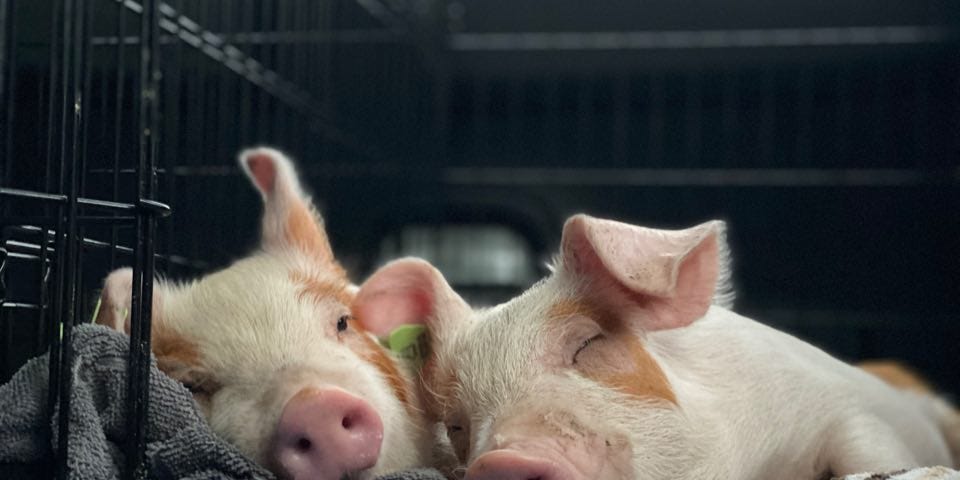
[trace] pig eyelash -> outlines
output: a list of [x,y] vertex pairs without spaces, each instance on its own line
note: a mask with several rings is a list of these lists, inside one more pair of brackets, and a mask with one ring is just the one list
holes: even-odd
[[348,326],[348,322],[352,317],[349,315],[342,315],[338,320],[336,326],[338,333],[346,330]]
[[573,356],[572,363],[575,364],[577,363],[577,356],[594,341],[601,338],[604,335],[598,334],[594,336],[587,339],[583,341],[575,352]]

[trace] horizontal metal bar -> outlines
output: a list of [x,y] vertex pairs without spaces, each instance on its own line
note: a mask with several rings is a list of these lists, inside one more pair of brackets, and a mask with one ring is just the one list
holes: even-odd
[[[10,256],[13,256],[17,250],[28,252],[41,252],[40,246],[36,244],[15,240],[9,239],[2,244],[10,253]],[[23,254],[19,251],[18,254],[26,255],[30,255],[30,258],[39,259],[39,257],[31,254]],[[52,247],[47,249],[52,251]],[[25,256],[20,258],[26,258]]]
[[[162,203],[150,200],[139,200],[137,205],[132,204],[86,198],[78,198],[77,203],[82,206],[122,212],[137,212],[138,210],[143,212],[164,217],[169,215],[171,211],[170,207]],[[67,203],[67,195],[54,194],[16,189],[0,188],[0,196],[6,196],[30,200],[35,200],[52,202],[57,203]]]
[[[380,29],[345,29],[343,30],[321,31],[282,31],[260,32],[220,33],[213,34],[225,42],[238,45],[295,44],[316,44],[320,43],[343,44],[360,44],[391,43],[396,42],[402,37],[398,32]],[[113,36],[92,37],[91,42],[92,46],[114,46],[121,42],[125,45],[139,45],[139,37],[134,34],[120,38]],[[170,44],[181,41],[180,36],[170,35],[162,35],[159,40],[161,44]]]
[[[57,223],[57,219],[53,217],[17,216],[5,216],[0,218],[0,225],[37,225],[50,226]],[[82,215],[77,217],[78,222],[85,225],[105,225],[116,224],[123,226],[135,221],[136,217],[132,216],[84,216]]]
[[[113,175],[116,169],[110,168],[92,168],[87,171],[87,173],[92,174],[106,174]],[[122,174],[137,174],[136,170],[132,168],[118,168],[116,172]],[[157,168],[154,172],[158,175],[162,175],[166,173],[166,169],[162,168]]]
[[[168,263],[198,270],[205,270],[210,268],[210,264],[206,262],[185,257],[178,255],[164,255],[156,254],[155,258]],[[130,255],[134,253],[132,248],[118,245],[115,246],[108,242],[87,238],[82,238],[83,246],[99,249],[109,249],[114,248],[119,252]],[[40,251],[40,246],[33,243],[11,240],[6,243],[15,242],[17,246],[27,251]],[[26,225],[19,227],[29,233],[40,233],[42,230],[36,227]],[[48,239],[54,237],[56,233],[52,230],[47,230]],[[20,258],[28,258],[27,254],[20,254],[10,253],[9,256],[20,255]],[[53,254],[56,250],[53,246],[48,246],[47,251]],[[28,259],[39,259],[39,257],[30,255]]]
[[550,50],[637,50],[792,47],[871,46],[905,44],[940,43],[956,38],[957,30],[944,26],[864,26],[850,27],[714,30],[592,32],[525,32],[503,33],[459,33],[448,35],[448,49],[460,51],[527,51]]
[[[403,172],[402,165],[386,162],[365,162],[361,163],[345,164],[347,163],[318,165],[312,164],[305,164],[297,171],[306,177],[326,177],[330,178],[345,177],[389,177]],[[242,175],[241,170],[232,165],[199,165],[195,166],[184,165],[173,167],[171,170],[174,176],[221,177],[230,177]]]
[[48,307],[35,304],[24,303],[14,302],[0,302],[0,308],[16,309],[37,310],[45,309]]
[[906,186],[922,184],[927,181],[960,181],[960,168],[955,171],[952,179],[915,169],[677,169],[629,168],[624,169],[491,167],[454,167],[445,170],[442,177],[444,182],[452,184],[475,185],[512,185],[587,186],[697,186],[720,187],[769,186],[804,187],[829,186]]
[[8,251],[5,258],[16,258],[26,260],[39,260],[40,258],[39,256],[23,253],[16,252],[12,252]]
[[26,190],[9,188],[0,188],[0,196],[6,196],[32,200],[37,200],[58,203],[65,203],[67,199],[66,195],[56,194],[50,194]]

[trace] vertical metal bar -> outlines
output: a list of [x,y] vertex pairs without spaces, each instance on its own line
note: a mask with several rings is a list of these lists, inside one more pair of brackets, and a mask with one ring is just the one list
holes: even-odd
[[[65,84],[63,106],[61,140],[61,191],[67,192],[68,200],[66,209],[65,260],[61,267],[64,271],[63,276],[66,280],[61,315],[62,334],[59,395],[58,455],[56,470],[57,478],[66,478],[69,474],[69,445],[73,362],[72,329],[78,313],[77,306],[79,301],[77,280],[79,275],[78,250],[77,198],[79,193],[80,173],[80,154],[79,147],[83,113],[84,10],[84,0],[67,0],[64,5],[64,49],[63,68]],[[72,103],[67,102],[68,90],[72,95]]]
[[[63,204],[58,204],[54,209],[57,220],[55,241],[56,247],[54,264],[55,272],[55,289],[51,305],[53,314],[49,318],[49,324],[47,330],[47,342],[49,351],[47,412],[51,415],[55,410],[59,394],[61,346],[60,326],[62,317],[63,293],[65,289],[65,271],[64,266],[66,225]],[[54,139],[57,128],[56,112],[61,111],[59,100],[63,98],[59,95],[60,88],[59,56],[60,46],[59,37],[65,26],[61,18],[63,3],[59,0],[53,0],[52,7],[49,77],[49,91],[47,117],[48,132],[46,142],[45,175],[45,191],[50,192],[54,191],[53,174],[54,158],[57,146]],[[63,452],[57,447],[56,456],[58,460]],[[62,191],[62,180],[56,185],[61,185],[58,191]]]
[[[251,82],[245,81],[239,82],[240,90],[240,125],[239,138],[241,143],[245,145],[251,143],[253,130],[251,122],[252,115],[251,111],[252,105],[252,97],[251,92],[252,86]],[[244,7],[242,10],[241,30],[245,32],[253,32],[254,28],[253,0],[244,0]],[[249,54],[252,52],[244,52]]]
[[5,185],[10,185],[11,179],[11,165],[13,154],[13,130],[15,106],[16,102],[12,101],[15,97],[16,64],[15,59],[16,47],[16,27],[13,0],[0,0],[0,103],[3,107],[4,113],[2,135],[4,157],[0,161],[0,177]]
[[[203,69],[202,59],[199,53],[188,50],[187,55],[190,60],[190,68],[186,75],[187,81],[184,95],[191,100],[185,103],[184,125],[206,125],[205,113],[206,101],[205,73]],[[201,128],[188,128],[184,134],[186,140],[184,153],[181,157],[184,164],[193,164],[202,157],[203,133],[205,129]],[[200,236],[194,235],[187,238],[190,258],[200,258]],[[179,221],[188,224],[192,221],[193,212],[189,209],[184,209],[183,213],[190,216],[181,215]],[[190,192],[197,188],[189,182],[184,182],[184,189]],[[184,3],[184,7],[195,4],[195,2],[189,1]]]
[[[260,141],[273,141],[273,132],[274,118],[272,118],[271,106],[269,96],[262,91],[259,92],[260,102],[258,109],[259,124],[257,131],[259,135]],[[260,19],[261,21],[261,30],[268,31],[275,26],[273,26],[271,11],[272,2],[262,2]],[[261,45],[259,53],[261,58],[261,64],[268,68],[277,68],[272,64],[273,56],[273,50],[277,46],[266,42]]]
[[[291,130],[291,118],[288,107],[282,103],[277,105],[277,114],[281,116],[277,122],[283,127],[276,133],[279,143],[289,145],[293,137]],[[293,49],[291,45],[287,45],[279,42],[277,48],[277,72],[285,78],[290,78],[290,73],[292,69],[293,57]],[[278,9],[277,12],[277,30],[283,32],[289,32],[291,28],[289,4],[291,0],[277,0]]]
[[[82,92],[81,97],[85,103],[91,98],[92,58],[93,49],[89,45],[89,33],[92,27],[94,8],[87,8],[77,15],[78,22],[82,22],[82,27],[78,29],[80,33],[78,38],[81,43],[78,47],[82,48],[80,55],[80,65],[82,78],[81,87]],[[79,195],[86,196],[87,152],[90,111],[90,108],[84,105],[77,113],[80,125],[78,158],[79,178]],[[78,264],[82,263],[82,250],[81,248]],[[82,5],[92,0],[82,0]]]
[[[123,132],[123,110],[125,79],[125,66],[124,43],[123,39],[126,34],[125,17],[127,15],[126,8],[121,1],[116,4],[117,18],[114,33],[118,40],[115,51],[115,60],[116,70],[115,79],[114,132],[112,172],[112,201],[119,201],[121,141]],[[110,265],[112,269],[116,266],[119,229],[118,225],[111,225],[110,254]]]
[[[47,124],[48,128],[46,143],[45,186],[45,191],[50,192],[55,189],[53,167],[58,145],[55,141],[57,128],[56,124],[57,112],[61,111],[56,100],[63,98],[57,94],[61,88],[58,84],[61,74],[59,70],[60,66],[58,53],[61,47],[59,39],[64,27],[61,16],[64,0],[52,0],[52,10],[53,14],[50,38],[50,60],[49,69],[50,75]],[[62,231],[58,230],[58,234],[62,234]]]
[[40,241],[40,249],[39,258],[40,264],[39,295],[38,302],[40,309],[38,313],[36,343],[34,350],[36,354],[40,354],[42,347],[42,339],[44,339],[47,333],[47,315],[50,310],[48,287],[50,279],[51,269],[49,254],[49,244],[48,231],[45,226],[41,230]]
[[[162,113],[166,122],[161,133],[165,141],[160,145],[165,171],[165,191],[160,192],[167,201],[172,201],[176,196],[176,177],[173,170],[177,165],[177,161],[183,153],[183,146],[187,144],[182,136],[179,128],[181,121],[180,103],[183,80],[184,42],[176,41],[168,49],[170,61],[164,64],[164,86],[167,92],[163,97]],[[173,225],[168,221],[163,226],[167,243],[159,251],[168,253],[174,251],[175,238]],[[182,1],[178,1],[176,7],[178,12],[182,12]],[[166,266],[170,269],[169,261]]]
[[127,392],[127,421],[128,431],[125,476],[131,479],[142,479],[146,477],[144,459],[147,428],[146,418],[149,407],[149,367],[151,334],[152,296],[155,261],[154,255],[155,217],[144,208],[143,201],[153,199],[156,185],[155,166],[157,149],[158,121],[158,9],[158,0],[144,0],[142,6],[140,36],[140,59],[138,117],[139,151],[137,170],[137,192],[138,204],[131,315],[131,341],[128,361]]

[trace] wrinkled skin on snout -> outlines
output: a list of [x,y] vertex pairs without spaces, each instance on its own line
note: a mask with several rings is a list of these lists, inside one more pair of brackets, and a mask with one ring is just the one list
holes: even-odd
[[[351,310],[356,290],[334,258],[322,221],[301,189],[292,163],[276,150],[261,148],[242,152],[239,163],[264,199],[260,250],[225,269],[186,284],[175,284],[158,280],[154,288],[152,322],[153,351],[162,370],[188,387],[214,430],[254,459],[284,478],[311,479],[371,478],[381,473],[428,464],[431,442],[409,374],[378,344],[362,318]],[[119,269],[106,278],[98,322],[128,333],[131,279],[130,269]]]

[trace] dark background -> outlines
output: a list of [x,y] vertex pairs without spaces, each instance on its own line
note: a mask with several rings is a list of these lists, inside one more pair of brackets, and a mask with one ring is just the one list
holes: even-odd
[[[738,295],[737,311],[798,335],[845,360],[896,357],[916,367],[949,393],[960,394],[960,80],[960,4],[952,0],[802,2],[798,1],[507,1],[351,0],[169,1],[162,16],[158,199],[173,206],[173,216],[160,222],[161,272],[184,279],[218,268],[256,247],[260,199],[235,167],[235,154],[243,147],[266,142],[292,154],[324,214],[335,249],[357,282],[391,256],[412,253],[432,259],[469,297],[482,304],[509,298],[544,273],[543,264],[557,247],[563,219],[577,211],[654,227],[681,228],[713,218],[727,219]],[[4,187],[56,192],[59,120],[66,109],[58,99],[64,54],[62,22],[52,1],[2,1],[4,135],[0,174]],[[137,67],[139,15],[130,5],[103,0],[88,2],[80,70],[84,101],[80,133],[84,197],[131,202],[134,160],[138,151],[135,108],[141,85]],[[3,380],[42,348],[34,303],[44,271],[30,253],[31,234],[12,228],[19,216],[50,214],[31,202],[4,199],[2,349]],[[88,223],[82,229],[89,241],[83,257],[82,288],[88,315],[101,280],[110,269],[130,262],[119,246],[131,246],[131,230]]]

